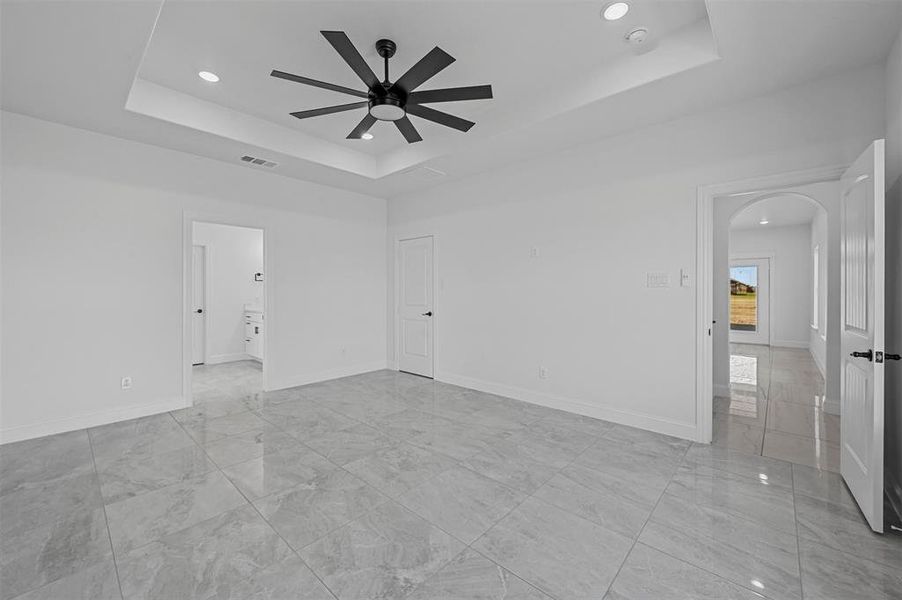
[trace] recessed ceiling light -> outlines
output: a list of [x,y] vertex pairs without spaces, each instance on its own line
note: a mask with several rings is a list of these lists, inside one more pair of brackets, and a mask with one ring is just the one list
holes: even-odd
[[769,223],[769,222],[766,218],[762,218],[759,222],[760,225],[765,225]]
[[365,140],[369,140],[373,139],[374,135],[368,132],[366,132],[361,135],[361,138]]
[[220,77],[214,73],[207,71],[201,71],[197,74],[200,78],[208,82],[215,83],[220,81]]
[[608,5],[603,9],[602,14],[603,18],[609,21],[612,21],[620,19],[628,13],[629,9],[629,5],[624,2],[615,2]]

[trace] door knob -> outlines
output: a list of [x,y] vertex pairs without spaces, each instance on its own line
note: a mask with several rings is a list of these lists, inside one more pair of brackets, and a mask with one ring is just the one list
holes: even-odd
[[201,308],[199,308],[194,311],[199,314],[203,313],[203,309]]
[[429,311],[425,313],[422,313],[422,316],[426,316],[431,317],[433,315],[432,311]]
[[856,351],[851,353],[850,356],[860,358],[865,358],[869,361],[873,361],[873,352],[870,348],[867,352],[862,352]]
[[902,355],[898,354],[896,354],[886,353],[884,356],[886,360],[898,360],[896,361],[902,360]]

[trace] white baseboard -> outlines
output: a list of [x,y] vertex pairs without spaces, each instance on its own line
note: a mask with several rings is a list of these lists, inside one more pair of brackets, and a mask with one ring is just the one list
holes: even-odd
[[824,403],[824,411],[829,414],[834,415],[840,415],[841,411],[841,407],[839,401],[825,398]]
[[887,473],[885,480],[885,494],[888,500],[889,505],[895,514],[895,523],[902,523],[902,484],[894,479],[891,474]]
[[713,390],[714,396],[719,397],[730,397],[730,389],[729,385],[723,384],[713,384]]
[[683,423],[642,414],[588,403],[578,400],[554,396],[545,393],[450,373],[435,374],[435,380],[480,391],[508,397],[527,402],[616,423],[674,436],[694,441],[697,437],[695,424]]
[[137,406],[119,408],[57,419],[2,429],[0,429],[0,444],[4,444],[36,438],[54,434],[78,430],[185,408],[186,404],[184,398],[180,397],[168,400]]
[[344,377],[350,376],[373,371],[387,369],[387,362],[383,360],[369,363],[362,363],[311,373],[304,373],[279,379],[270,378],[267,387],[267,391],[271,391],[289,388]]
[[254,359],[248,353],[232,353],[228,354],[212,355],[205,360],[205,364],[217,364],[248,360]]
[[809,353],[811,354],[813,361],[818,369],[822,377],[826,379],[826,375],[825,366],[821,360],[815,352],[809,347]]
[[790,348],[799,349],[809,349],[810,345],[809,341],[778,340],[774,340],[770,345],[774,347]]

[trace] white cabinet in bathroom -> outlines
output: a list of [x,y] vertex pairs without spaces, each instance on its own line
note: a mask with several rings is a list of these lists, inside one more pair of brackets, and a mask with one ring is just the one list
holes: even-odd
[[244,315],[245,327],[245,352],[254,359],[262,361],[264,357],[264,315],[262,311],[246,307]]

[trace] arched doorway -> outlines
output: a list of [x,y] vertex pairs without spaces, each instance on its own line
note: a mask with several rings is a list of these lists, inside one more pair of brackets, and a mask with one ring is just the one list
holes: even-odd
[[713,443],[738,450],[832,470],[839,470],[839,435],[838,394],[830,397],[831,382],[838,387],[838,373],[831,373],[828,339],[830,335],[828,290],[836,273],[831,274],[831,260],[836,261],[838,237],[832,235],[830,213],[837,190],[835,181],[723,198],[715,204],[716,239],[714,274],[714,304],[718,335],[714,345],[715,361]]

